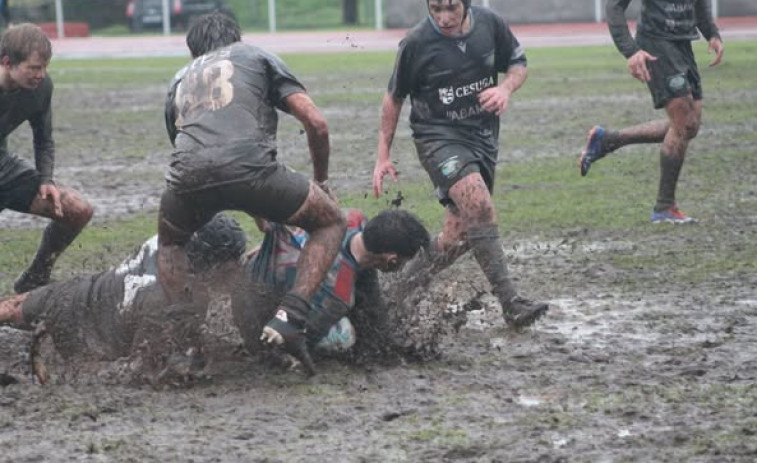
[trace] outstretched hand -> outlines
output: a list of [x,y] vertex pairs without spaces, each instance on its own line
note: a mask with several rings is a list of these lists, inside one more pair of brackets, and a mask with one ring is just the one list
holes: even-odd
[[628,68],[633,77],[645,83],[650,81],[651,77],[647,65],[647,61],[654,61],[658,59],[644,50],[639,50],[628,59]]
[[378,198],[382,195],[383,189],[383,179],[385,175],[390,175],[395,182],[398,180],[398,175],[394,166],[390,159],[382,160],[377,158],[373,176],[373,191],[376,198]]

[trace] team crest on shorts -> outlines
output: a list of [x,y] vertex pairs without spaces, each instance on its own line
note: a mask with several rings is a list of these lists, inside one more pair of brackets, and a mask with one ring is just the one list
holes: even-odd
[[682,90],[686,87],[686,81],[685,77],[681,74],[679,74],[668,78],[667,84],[670,90],[676,92]]
[[448,87],[446,88],[438,88],[440,101],[444,104],[447,105],[451,104],[455,100],[454,91],[454,87]]
[[458,156],[454,156],[449,158],[440,164],[440,170],[442,174],[449,178],[459,170],[460,166],[460,162]]

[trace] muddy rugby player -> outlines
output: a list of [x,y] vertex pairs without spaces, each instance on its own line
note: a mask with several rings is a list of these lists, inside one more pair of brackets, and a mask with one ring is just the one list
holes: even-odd
[[[41,242],[32,263],[14,282],[14,291],[21,293],[48,283],[54,265],[58,257],[74,240],[92,217],[93,209],[75,190],[55,184],[53,179],[55,159],[55,148],[52,133],[52,118],[51,105],[53,84],[46,70],[52,55],[52,48],[49,40],[38,26],[26,23],[10,27],[4,32],[0,41],[0,212],[5,208],[52,219],[43,232]],[[8,151],[8,136],[23,123],[28,121],[32,129],[35,167]]]
[[[266,224],[264,240],[243,264],[245,235],[237,222],[221,213],[196,232],[185,246],[193,278],[193,302],[170,304],[157,278],[157,235],[146,241],[137,252],[114,269],[50,284],[27,293],[0,299],[0,325],[12,325],[26,331],[42,326],[64,359],[84,358],[107,360],[129,357],[139,378],[155,381],[173,363],[182,359],[201,364],[203,348],[200,338],[200,328],[207,315],[208,305],[213,297],[230,293],[235,323],[250,352],[258,351],[262,344],[259,339],[265,323],[276,309],[280,300],[294,284],[297,260],[309,236],[304,230],[279,224]],[[313,307],[306,321],[308,347],[327,353],[346,351],[355,344],[357,333],[347,317],[355,306],[382,308],[376,271],[389,272],[398,270],[430,241],[427,230],[412,214],[398,210],[383,211],[369,221],[361,211],[351,209],[346,212],[349,227],[339,253],[311,302]]]
[[[408,265],[408,278],[437,272],[453,263],[459,256],[471,249],[502,307],[504,318],[508,325],[518,328],[531,325],[548,310],[547,303],[534,302],[519,296],[509,275],[499,234],[492,196],[498,150],[499,118],[507,108],[510,97],[527,80],[526,56],[518,41],[502,18],[489,9],[470,6],[470,0],[427,0],[429,16],[408,32],[400,45],[387,92],[383,98],[377,157],[373,177],[373,190],[377,197],[382,194],[383,178],[387,175],[397,180],[397,173],[389,155],[403,102],[409,94],[411,101],[410,123],[419,159],[435,186],[440,203],[445,206],[444,230],[433,240],[430,253]],[[500,72],[505,77],[499,82]]]
[[[346,209],[347,229],[340,251],[311,301],[313,307],[306,321],[306,335],[309,348],[327,352],[345,351],[354,345],[356,338],[355,330],[347,317],[358,306],[365,312],[371,311],[377,316],[362,335],[379,337],[389,335],[380,331],[388,328],[379,326],[386,312],[381,295],[377,272],[395,272],[429,244],[429,233],[416,217],[408,212],[395,209],[385,210],[368,220],[363,212],[356,209]],[[257,350],[263,325],[277,305],[277,300],[293,286],[297,271],[296,264],[300,254],[309,237],[304,230],[279,224],[268,224],[263,242],[251,255],[249,262],[245,264],[243,282],[232,297],[232,306],[236,323],[249,351]]]
[[[219,211],[232,209],[244,211],[252,216],[302,227],[311,235],[298,258],[296,282],[283,299],[273,318],[267,323],[262,336],[265,341],[282,345],[312,368],[305,340],[305,322],[311,309],[309,303],[337,254],[345,232],[345,221],[328,186],[329,132],[323,116],[307,94],[304,87],[280,58],[255,46],[242,43],[239,25],[232,19],[220,12],[197,17],[188,31],[186,41],[194,61],[178,72],[171,85],[166,104],[166,122],[175,148],[166,177],[167,186],[161,198],[159,214],[159,279],[173,302],[192,298],[184,289],[186,276],[186,256],[182,248],[193,233]],[[304,126],[313,163],[314,181],[289,170],[276,160],[277,109],[291,113]]]
[[146,374],[160,370],[169,356],[190,351],[200,354],[199,328],[205,316],[212,292],[229,291],[236,279],[246,246],[245,234],[234,220],[222,214],[218,214],[193,235],[185,246],[189,262],[189,269],[195,276],[192,289],[195,300],[191,303],[169,304],[160,284],[157,283],[157,235],[146,241],[135,254],[126,259],[118,267],[96,274],[78,276],[65,281],[56,282],[19,295],[0,299],[0,325],[11,325],[24,330],[40,327],[51,336],[56,350],[64,359],[85,358],[96,360],[112,360],[137,354],[151,363],[142,366]]
[[606,13],[611,36],[617,48],[627,59],[628,69],[632,76],[648,85],[655,109],[665,109],[668,118],[648,122],[611,132],[598,124],[589,131],[587,143],[579,160],[580,174],[585,177],[593,163],[623,146],[644,143],[660,143],[660,175],[657,199],[650,218],[653,223],[690,223],[696,221],[678,209],[675,196],[676,188],[689,143],[697,135],[701,122],[703,90],[701,80],[690,41],[699,39],[699,31],[708,41],[709,51],[716,54],[710,66],[717,66],[722,60],[724,47],[712,14],[709,0],[680,0],[676,1],[642,0],[642,12],[635,39],[631,36],[624,13],[631,0],[607,0]]

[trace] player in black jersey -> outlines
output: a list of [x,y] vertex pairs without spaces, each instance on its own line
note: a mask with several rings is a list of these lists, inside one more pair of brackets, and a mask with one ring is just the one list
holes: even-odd
[[[155,364],[147,368],[163,368],[163,359],[190,351],[200,353],[199,330],[205,318],[213,292],[230,291],[240,279],[241,262],[246,246],[245,234],[237,222],[224,214],[219,214],[193,234],[186,247],[190,269],[198,275],[192,287],[195,300],[191,303],[170,304],[157,280],[157,236],[148,240],[131,256],[116,267],[100,273],[77,276],[64,281],[55,282],[18,295],[0,299],[0,325],[8,324],[24,330],[32,330],[40,321],[51,336],[58,353],[68,360],[83,356],[101,360],[112,360],[138,353],[150,353]],[[219,281],[226,287],[219,288]]]
[[[263,340],[280,344],[302,358],[306,366],[312,365],[305,346],[304,323],[310,310],[309,302],[336,256],[346,228],[346,222],[328,186],[329,136],[327,124],[301,84],[280,58],[257,47],[241,42],[241,31],[234,20],[220,13],[198,17],[187,33],[187,43],[194,61],[179,72],[171,84],[166,104],[166,124],[175,148],[166,177],[167,187],[162,196],[159,216],[159,279],[173,301],[192,297],[181,289],[188,277],[186,259],[182,247],[193,233],[219,211],[235,209],[266,220],[300,226],[311,236],[298,261],[296,281],[291,291],[286,294],[276,314],[266,326],[263,333]],[[291,171],[277,161],[277,109],[290,113],[301,122],[306,133],[313,163],[314,181]]]
[[[411,102],[410,124],[419,158],[435,186],[440,201],[446,208],[443,230],[433,241],[430,255],[412,262],[407,271],[409,277],[428,274],[420,268],[431,266],[431,274],[448,266],[470,248],[501,304],[506,322],[516,328],[530,325],[548,310],[547,304],[528,300],[519,296],[509,276],[500,239],[492,196],[498,150],[499,118],[507,108],[510,97],[527,79],[526,57],[523,49],[503,19],[489,9],[470,6],[470,0],[427,0],[429,16],[409,31],[401,43],[383,103],[377,157],[373,179],[374,195],[381,196],[384,175],[397,179],[397,173],[390,159],[390,150],[404,99],[409,95]],[[500,82],[499,73],[505,76]]]
[[[75,190],[57,185],[53,181],[55,151],[52,133],[52,120],[51,105],[53,84],[46,70],[52,54],[51,43],[38,26],[31,24],[20,24],[7,29],[0,40],[0,211],[6,208],[20,212],[41,216],[52,220],[44,230],[39,248],[32,263],[15,282],[14,289],[18,294],[48,283],[56,259],[76,237],[89,221],[94,210]],[[9,152],[7,138],[18,126],[28,121],[31,127],[33,136],[35,167]]]
[[593,127],[588,134],[588,141],[579,161],[581,175],[586,176],[592,163],[625,145],[644,143],[662,143],[660,154],[660,178],[657,200],[650,218],[653,223],[688,223],[696,221],[679,210],[675,200],[676,187],[689,142],[697,135],[701,120],[703,92],[699,73],[690,42],[699,38],[699,31],[709,41],[709,51],[716,53],[710,67],[721,63],[724,48],[710,9],[710,0],[642,0],[642,9],[635,39],[631,36],[624,14],[631,0],[607,0],[606,11],[610,32],[617,48],[628,59],[628,69],[633,77],[648,85],[655,109],[665,109],[668,118],[640,124],[615,131],[609,131],[599,125]]

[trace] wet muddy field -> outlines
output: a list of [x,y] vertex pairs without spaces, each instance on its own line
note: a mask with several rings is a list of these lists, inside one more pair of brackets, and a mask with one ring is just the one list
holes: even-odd
[[[734,183],[718,189],[700,206],[710,220],[691,227],[648,226],[613,232],[593,230],[591,223],[551,233],[502,231],[511,269],[521,290],[530,297],[551,302],[549,314],[533,328],[519,334],[506,330],[494,298],[479,293],[488,288],[470,256],[441,274],[421,302],[423,315],[414,322],[447,332],[433,341],[436,357],[422,361],[405,360],[358,362],[321,358],[319,375],[306,380],[301,374],[260,363],[245,353],[222,304],[207,335],[212,347],[204,373],[189,387],[135,387],[114,381],[115,364],[65,364],[47,347],[45,355],[54,380],[47,386],[36,385],[29,376],[26,360],[29,334],[0,327],[0,458],[0,461],[268,462],[321,461],[622,462],[626,461],[749,462],[757,458],[757,276],[738,266],[702,276],[686,273],[686,253],[750,256],[757,225],[757,163],[753,159],[734,169]],[[80,189],[98,210],[94,227],[135,212],[154,211],[163,185],[161,172],[168,155],[162,127],[162,85],[105,90],[58,85],[56,126],[59,151],[58,181]],[[516,143],[503,149],[504,160],[559,159],[578,154],[588,123],[585,111],[610,97],[539,97],[514,104],[502,138],[538,139],[538,144]],[[332,180],[340,191],[369,192],[378,120],[377,104],[324,105],[333,142]],[[755,131],[757,120],[751,117],[705,125],[695,143],[697,153],[754,150],[747,139],[725,136],[736,131]],[[292,120],[284,119],[280,140],[284,160],[306,171],[305,140]],[[402,123],[395,151],[405,179],[423,178]],[[645,120],[652,114],[643,92],[628,98],[623,120]],[[4,228],[40,227],[40,222],[5,211],[1,218]],[[718,95],[721,99],[756,100],[755,87]],[[690,191],[708,182],[704,171],[685,171]],[[18,150],[30,145],[29,134],[21,133],[11,140]],[[311,85],[315,97],[329,93],[328,84]],[[122,116],[110,117],[105,108],[120,108]],[[465,311],[465,325],[454,329],[461,311]],[[641,262],[647,256],[653,264],[623,265],[625,261]]]

